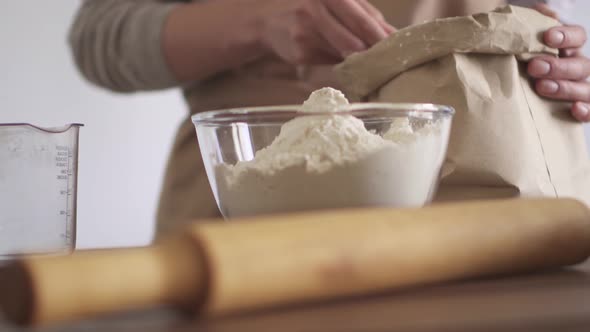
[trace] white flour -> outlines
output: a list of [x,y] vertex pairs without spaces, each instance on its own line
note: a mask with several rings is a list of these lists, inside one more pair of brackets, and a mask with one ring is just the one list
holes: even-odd
[[270,146],[257,152],[253,160],[239,163],[234,166],[224,164],[217,167],[215,173],[218,190],[218,196],[224,216],[229,217],[320,209],[372,206],[421,206],[428,202],[444,155],[443,142],[440,128],[433,125],[426,126],[415,132],[406,118],[395,119],[389,130],[382,137],[367,130],[362,120],[350,115],[338,115],[337,110],[349,104],[342,92],[329,88],[324,88],[313,93],[301,108],[306,112],[336,112],[332,115],[314,115],[298,117],[284,124],[279,135]]

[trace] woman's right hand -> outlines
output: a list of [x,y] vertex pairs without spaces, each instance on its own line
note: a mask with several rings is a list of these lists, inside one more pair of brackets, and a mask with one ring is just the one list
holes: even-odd
[[396,30],[386,22],[382,14],[366,0],[258,0],[251,2],[256,17],[262,45],[288,63],[296,65],[331,64],[339,62],[352,53],[366,50]]
[[395,30],[384,19],[382,14],[366,0],[217,0],[215,1],[199,1],[176,6],[171,12],[166,22],[162,35],[162,48],[168,65],[176,79],[180,82],[200,81],[231,68],[236,68],[270,54],[276,55],[284,61],[293,65],[335,64],[351,53],[365,50],[386,37]]

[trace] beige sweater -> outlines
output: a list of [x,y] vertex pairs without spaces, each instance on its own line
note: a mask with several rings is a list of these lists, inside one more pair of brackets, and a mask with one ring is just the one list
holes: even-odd
[[[127,92],[170,88],[178,85],[168,68],[161,50],[161,31],[168,14],[177,1],[139,0],[86,0],[81,7],[71,29],[70,40],[75,60],[82,74],[91,82],[114,91]],[[192,114],[204,110],[238,107],[302,103],[310,92],[323,86],[337,86],[331,75],[331,69],[326,67],[292,67],[275,58],[266,58],[238,69],[219,74],[205,81],[193,83],[184,87],[184,93]],[[180,127],[167,168],[157,219],[160,231],[193,219],[215,217],[220,216],[206,177],[193,127],[188,118]],[[499,0],[372,0],[373,4],[383,11],[388,20],[395,26],[400,27],[444,16],[462,15],[491,10],[506,1]]]

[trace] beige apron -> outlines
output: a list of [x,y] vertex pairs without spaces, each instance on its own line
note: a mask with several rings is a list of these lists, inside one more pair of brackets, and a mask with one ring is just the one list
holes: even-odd
[[[273,59],[265,59],[241,69],[224,73],[210,80],[197,83],[185,89],[185,96],[192,114],[208,110],[238,107],[295,104],[301,104],[313,90],[326,86],[337,86],[331,74],[331,67],[294,67]],[[180,126],[167,167],[157,216],[158,232],[162,232],[192,220],[216,217],[220,215],[207,179],[196,138],[195,129],[188,118]],[[466,15],[491,10],[505,2],[501,0],[375,0],[370,1],[382,11],[390,23],[397,27],[403,27],[439,17]]]

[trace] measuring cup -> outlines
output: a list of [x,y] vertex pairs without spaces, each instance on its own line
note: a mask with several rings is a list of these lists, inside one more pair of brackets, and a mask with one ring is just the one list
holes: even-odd
[[84,125],[78,124],[70,124],[56,128],[42,128],[29,124],[0,124],[0,260],[24,254],[62,254],[71,252],[75,248],[76,228],[76,206],[79,128]]

